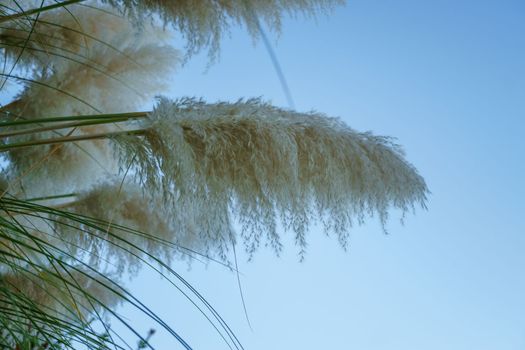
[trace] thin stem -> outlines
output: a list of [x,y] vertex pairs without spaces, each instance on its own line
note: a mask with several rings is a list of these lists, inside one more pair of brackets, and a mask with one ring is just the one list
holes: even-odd
[[67,193],[69,194],[53,195],[54,196],[37,197],[26,199],[28,202],[41,201],[55,199],[59,199],[66,198],[75,197],[79,194],[73,193]]
[[143,135],[147,129],[139,129],[126,131],[104,133],[83,135],[75,136],[68,136],[53,138],[39,140],[35,140],[24,142],[2,145],[0,145],[0,152],[5,152],[14,149],[19,148],[36,146],[41,145],[60,144],[69,142],[73,142],[91,140],[109,138],[120,135]]
[[70,122],[53,125],[34,128],[22,130],[17,130],[9,132],[0,133],[0,138],[30,134],[34,134],[47,131],[53,131],[68,128],[85,126],[103,124],[108,124],[128,121],[128,118],[113,118],[115,119],[103,120],[98,119],[80,122]]
[[[0,127],[4,127],[24,125],[29,124],[39,124],[57,122],[77,121],[88,120],[95,120],[108,119],[112,118],[125,120],[124,119],[146,118],[149,112],[132,112],[128,113],[99,114],[93,115],[70,116],[58,117],[53,117],[33,119],[18,120],[14,121],[6,122],[0,122]],[[5,110],[10,105],[8,105],[1,109],[0,108],[0,113],[9,114],[9,112]]]

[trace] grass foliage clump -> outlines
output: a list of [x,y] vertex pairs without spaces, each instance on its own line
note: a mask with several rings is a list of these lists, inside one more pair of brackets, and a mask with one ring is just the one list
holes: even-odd
[[[287,232],[293,235],[303,256],[309,226],[318,221],[346,247],[349,229],[373,215],[384,225],[392,208],[404,213],[425,204],[427,189],[424,181],[391,138],[355,131],[338,119],[315,112],[302,113],[273,106],[259,99],[242,99],[235,102],[208,103],[192,97],[160,98],[152,112],[139,111],[140,107],[167,89],[176,68],[194,53],[206,47],[215,58],[221,39],[231,25],[242,24],[256,38],[260,33],[262,23],[279,31],[284,14],[313,14],[332,8],[339,0],[190,1],[130,0],[9,1],[0,4],[0,46],[4,66],[0,74],[0,91],[9,83],[17,85],[21,91],[8,104],[0,107],[0,146],[4,168],[0,180],[0,345],[4,349],[123,348],[127,347],[109,326],[108,317],[125,325],[140,341],[140,348],[150,345],[136,330],[114,310],[119,303],[129,303],[171,334],[184,348],[191,348],[184,339],[123,287],[121,279],[146,267],[160,273],[207,319],[231,349],[242,349],[242,345],[210,304],[172,268],[173,262],[183,259],[212,261],[230,267],[232,247],[241,242],[251,255],[263,244],[272,246],[278,254],[282,248],[281,236]],[[178,33],[186,39],[186,52],[171,47]]]

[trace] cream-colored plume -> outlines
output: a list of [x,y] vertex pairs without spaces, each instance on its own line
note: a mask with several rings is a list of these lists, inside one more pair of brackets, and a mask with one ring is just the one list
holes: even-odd
[[180,256],[196,248],[192,240],[195,235],[189,234],[191,227],[181,225],[180,213],[176,214],[172,211],[168,211],[159,197],[154,197],[143,191],[138,184],[115,180],[99,184],[88,191],[81,193],[76,200],[67,206],[67,210],[72,213],[81,215],[86,218],[92,218],[96,221],[88,220],[89,224],[79,225],[75,219],[69,220],[63,217],[57,217],[54,229],[65,242],[71,247],[78,247],[76,253],[78,258],[85,258],[91,266],[96,266],[122,273],[122,271],[136,272],[142,263],[140,259],[147,259],[149,255],[167,264],[176,256]]
[[[87,322],[89,317],[96,311],[97,312],[113,307],[122,301],[115,284],[104,277],[94,275],[85,268],[69,269],[67,271],[63,269],[41,271],[28,269],[24,272],[0,274],[0,306],[5,307],[13,304],[13,300],[9,299],[11,293],[18,293],[17,298],[29,300],[32,304],[28,303],[28,307],[36,307],[48,315],[64,320],[82,321]],[[27,309],[25,315],[32,315]],[[108,286],[112,287],[116,293],[111,290]],[[20,306],[20,301],[15,304]]]
[[126,163],[132,157],[137,160],[136,175],[148,186],[148,190],[163,196],[175,206],[185,209],[186,218],[191,216],[202,236],[212,240],[233,240],[231,226],[236,220],[242,226],[241,234],[250,252],[260,244],[262,234],[278,249],[280,243],[276,228],[279,222],[296,235],[298,244],[305,245],[304,237],[311,222],[321,219],[327,231],[336,233],[341,243],[345,244],[349,228],[355,223],[361,223],[367,215],[377,215],[384,225],[390,208],[396,208],[404,212],[414,208],[415,203],[424,206],[427,190],[424,180],[406,160],[400,148],[388,138],[354,131],[339,120],[316,113],[299,113],[274,107],[255,99],[233,103],[208,104],[193,99],[169,100],[161,99],[157,107],[141,125],[146,131],[144,139],[125,137],[119,139],[120,150],[124,152]]
[[282,18],[285,13],[292,15],[302,14],[312,16],[320,12],[332,9],[335,5],[343,5],[344,0],[226,0],[222,1],[204,0],[146,0],[142,1],[124,0],[108,0],[107,2],[119,8],[123,9],[139,23],[144,22],[144,18],[154,14],[161,17],[165,22],[169,23],[184,36],[188,43],[189,54],[193,53],[206,46],[210,47],[212,56],[217,53],[221,39],[232,25],[244,25],[253,37],[258,37],[260,33],[259,20],[265,23],[273,30],[280,31]]
[[[73,7],[68,14],[61,11],[43,13],[36,24],[22,56],[30,67],[37,67],[41,73],[32,76],[34,83],[28,85],[15,101],[2,109],[19,118],[30,119],[100,113],[112,113],[134,111],[150,101],[154,95],[165,90],[171,74],[180,61],[179,54],[175,49],[162,43],[168,36],[161,31],[148,26],[139,32],[124,17],[87,7]],[[10,159],[16,172],[10,177],[20,177],[27,196],[39,196],[53,193],[86,189],[103,177],[118,172],[107,142],[99,140],[80,144],[34,147],[10,152]],[[9,138],[8,142],[25,142],[60,135],[79,135],[96,132],[104,132],[116,129],[113,125],[107,124],[103,126],[68,129],[57,132],[47,132]],[[17,42],[28,36],[23,27],[24,21],[18,21],[0,33]],[[20,48],[7,46],[6,53],[14,57],[18,56]]]

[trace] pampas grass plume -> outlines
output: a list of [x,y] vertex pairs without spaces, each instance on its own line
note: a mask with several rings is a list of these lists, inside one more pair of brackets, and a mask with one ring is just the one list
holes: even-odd
[[[134,111],[150,101],[155,94],[167,90],[168,78],[180,62],[180,54],[175,48],[158,43],[170,36],[148,25],[139,32],[124,17],[85,7],[73,7],[68,14],[58,11],[43,14],[34,29],[34,37],[29,43],[22,57],[39,58],[25,61],[31,67],[37,67],[40,73],[32,76],[37,84],[28,84],[15,101],[2,110],[23,119],[36,119],[53,116],[68,116],[98,113],[114,113]],[[8,157],[12,163],[10,178],[23,177],[23,186],[27,197],[40,196],[61,191],[80,191],[88,189],[101,179],[117,172],[112,152],[107,141],[98,140],[79,144],[70,144],[27,148],[11,151]],[[62,134],[84,135],[94,132],[106,132],[117,129],[114,124],[65,129]],[[25,142],[56,136],[57,132],[46,132],[30,135],[9,137],[8,142]],[[12,28],[4,29],[1,35],[28,35],[24,32],[16,31],[21,25],[16,21]],[[7,46],[6,51],[8,56],[18,57],[20,48]],[[57,50],[63,56],[56,56]],[[36,53],[30,49],[40,49]]]
[[137,272],[142,263],[141,259],[145,259],[150,255],[168,265],[175,256],[181,256],[178,245],[189,249],[191,245],[191,236],[185,235],[188,231],[188,227],[175,226],[179,221],[174,218],[172,213],[167,212],[161,200],[153,197],[144,192],[138,184],[114,180],[98,184],[91,189],[80,194],[76,200],[67,206],[68,212],[99,220],[93,226],[79,225],[73,220],[67,220],[63,218],[57,218],[58,224],[55,228],[63,239],[73,246],[82,249],[77,249],[77,256],[86,258],[91,266],[99,266],[115,270],[120,274],[125,270],[132,273]]
[[[100,312],[108,308],[114,307],[122,301],[118,294],[103,286],[108,281],[103,281],[100,277],[92,276],[87,272],[79,269],[74,271],[59,271],[59,276],[49,272],[41,271],[30,271],[14,274],[9,273],[0,275],[0,306],[4,307],[10,305],[9,293],[22,293],[22,297],[29,300],[43,312],[63,320],[85,320],[95,311]],[[28,318],[25,322],[31,322]]]
[[138,23],[143,23],[147,17],[154,15],[160,16],[165,22],[172,24],[174,28],[183,34],[187,41],[188,54],[194,53],[205,47],[209,47],[211,56],[216,56],[220,41],[231,25],[244,25],[250,34],[256,39],[260,34],[259,20],[263,21],[272,29],[280,31],[283,14],[287,13],[292,15],[303,14],[311,16],[322,11],[331,10],[334,6],[343,4],[344,0],[259,0],[255,1],[235,0],[214,1],[206,0],[181,0],[177,1],[165,0],[147,0],[138,2],[131,0],[106,0],[111,4],[126,11]]
[[235,241],[232,225],[237,221],[242,227],[241,233],[249,252],[255,251],[264,234],[271,245],[279,249],[280,243],[276,228],[279,222],[295,234],[298,244],[304,248],[304,238],[310,224],[318,218],[322,221],[327,232],[335,233],[344,247],[350,227],[355,223],[362,223],[366,216],[377,215],[382,223],[386,222],[389,208],[395,208],[404,213],[419,205],[424,206],[428,190],[423,179],[405,159],[400,147],[389,138],[357,132],[335,118],[330,118],[318,113],[299,113],[274,107],[257,99],[227,103],[208,104],[194,99],[181,99],[174,101],[162,98],[148,119],[142,125],[147,131],[144,139],[120,138],[119,142],[126,164],[133,156],[138,162],[136,173],[140,180],[148,186],[148,190],[163,195],[172,206],[182,206],[197,224],[201,234],[213,241]]

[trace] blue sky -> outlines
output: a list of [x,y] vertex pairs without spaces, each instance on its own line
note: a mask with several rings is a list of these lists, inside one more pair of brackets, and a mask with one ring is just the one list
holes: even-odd
[[[525,172],[525,1],[420,1],[410,0],[386,1],[358,0],[336,9],[331,15],[314,20],[286,19],[281,37],[268,33],[299,111],[315,110],[339,117],[356,130],[397,137],[407,153],[407,157],[424,176],[431,191],[427,211],[419,210],[408,216],[404,226],[399,224],[399,214],[393,211],[386,236],[375,218],[352,231],[349,249],[345,253],[335,240],[314,229],[310,233],[306,260],[300,264],[292,239],[288,236],[283,256],[277,257],[269,250],[261,249],[250,263],[240,251],[241,281],[252,328],[246,323],[235,274],[217,265],[175,264],[176,270],[192,283],[223,316],[247,350],[334,349],[377,350],[404,350],[525,349],[525,226],[524,222]],[[243,30],[233,30],[230,38],[223,41],[220,60],[206,71],[207,55],[196,56],[174,77],[172,96],[198,96],[210,102],[260,96],[279,106],[288,106],[270,59],[261,42],[255,46]],[[144,272],[128,284],[142,300],[176,329],[196,349],[227,349],[226,345],[180,293],[155,274]],[[155,324],[125,307],[121,312],[144,333]],[[160,349],[178,349],[177,342],[159,330],[151,342]]]
[[[300,264],[291,238],[279,259],[270,251],[260,250],[252,263],[240,256],[241,280],[253,331],[249,328],[244,317],[235,275],[217,266],[178,266],[178,270],[201,291],[232,327],[246,349],[364,349],[368,350],[471,349],[525,349],[525,261],[524,188],[525,114],[525,4],[521,1],[361,1],[352,1],[329,16],[316,21],[300,19],[286,20],[281,37],[269,34],[299,111],[315,110],[340,117],[355,129],[398,137],[410,160],[425,178],[432,192],[428,202],[428,211],[418,210],[400,226],[397,213],[393,212],[386,236],[374,218],[352,231],[349,251],[343,252],[335,241],[312,229],[306,261]],[[211,101],[260,96],[282,107],[288,104],[262,42],[255,46],[242,30],[234,30],[230,39],[223,41],[220,61],[206,72],[206,55],[193,58],[174,80],[173,96],[199,96]],[[151,274],[144,273],[131,285],[197,349],[226,349],[209,325],[172,289]],[[176,348],[172,340],[161,333],[155,335],[152,342],[162,349]],[[150,321],[135,319],[147,329]]]

